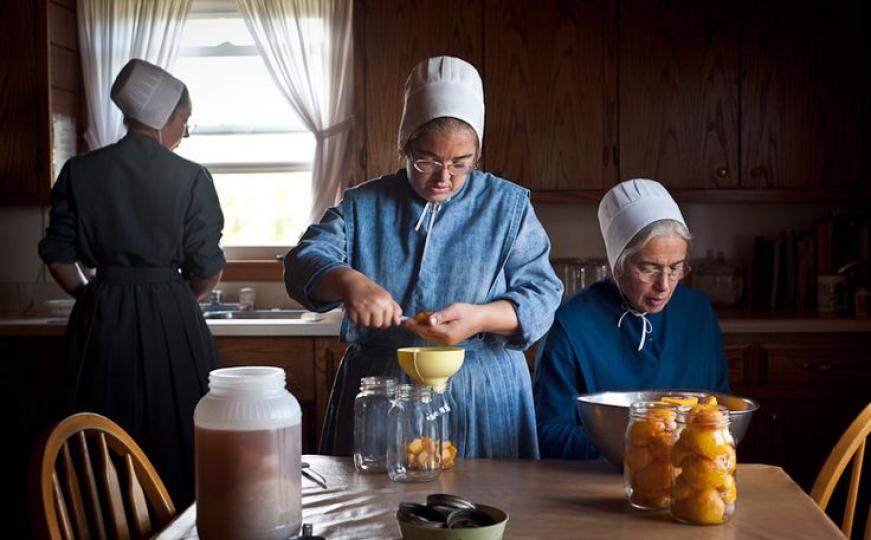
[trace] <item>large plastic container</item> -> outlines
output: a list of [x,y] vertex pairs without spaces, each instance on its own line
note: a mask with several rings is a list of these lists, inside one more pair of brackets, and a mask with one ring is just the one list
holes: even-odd
[[197,526],[199,537],[204,540],[260,540],[285,539],[298,533],[301,522],[301,409],[296,399],[285,388],[285,374],[282,369],[270,367],[242,367],[213,370],[209,376],[209,393],[200,400],[194,413],[196,472]]

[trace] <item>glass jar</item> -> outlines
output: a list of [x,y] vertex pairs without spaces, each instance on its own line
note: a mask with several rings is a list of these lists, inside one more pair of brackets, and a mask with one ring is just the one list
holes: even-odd
[[283,369],[271,367],[242,367],[213,370],[209,375],[209,392],[198,403],[194,413],[195,439],[196,496],[197,506],[196,524],[199,537],[205,540],[217,538],[284,539],[298,533],[301,521],[301,409],[296,399],[285,388],[285,373]]
[[625,439],[624,468],[624,492],[632,507],[641,510],[666,510],[670,505],[673,471],[671,451],[676,439],[677,431],[677,406],[672,404],[648,401],[631,403]]
[[737,465],[734,438],[730,431],[730,418],[728,408],[715,405],[698,405],[678,416],[678,439],[672,450],[672,461],[676,470],[672,490],[671,516],[680,522],[703,525],[712,525],[724,523],[734,515],[737,497],[735,475]]
[[427,387],[403,384],[396,387],[396,394],[388,413],[387,473],[391,480],[406,482],[429,481],[438,477],[441,469],[441,454],[438,447],[439,428],[436,416],[432,406],[431,390]]
[[456,403],[450,392],[450,383],[442,387],[432,386],[432,402],[438,425],[438,443],[437,448],[440,453],[442,470],[447,470],[454,466],[457,453],[456,439],[457,435],[457,426]]
[[387,419],[387,414],[394,396],[397,379],[389,377],[365,377],[361,380],[360,391],[355,398],[354,407],[354,447],[353,454],[356,471],[367,473],[382,473],[386,471]]

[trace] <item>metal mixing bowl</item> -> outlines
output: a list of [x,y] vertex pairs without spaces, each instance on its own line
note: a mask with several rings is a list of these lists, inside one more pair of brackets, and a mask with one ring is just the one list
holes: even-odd
[[580,395],[576,397],[577,411],[584,429],[601,454],[613,464],[622,467],[629,408],[632,403],[638,401],[655,401],[666,395],[695,395],[701,398],[711,395],[716,396],[718,403],[729,408],[731,415],[731,430],[737,446],[749,427],[753,413],[760,405],[752,399],[706,391],[696,390],[660,389],[639,391],[611,391]]

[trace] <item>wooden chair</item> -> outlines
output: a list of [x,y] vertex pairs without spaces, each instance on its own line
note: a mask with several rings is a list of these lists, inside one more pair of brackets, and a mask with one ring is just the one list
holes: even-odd
[[[39,477],[38,493],[33,498],[36,530],[44,538],[68,540],[90,538],[146,538],[167,524],[177,514],[173,502],[152,464],[135,441],[119,426],[107,418],[96,414],[80,413],[68,417],[54,426],[41,443],[34,458],[34,471]],[[120,479],[116,464],[125,471]]]
[[[848,539],[851,535],[858,494],[859,485],[867,439],[871,430],[871,402],[865,408],[850,425],[841,437],[828,457],[816,479],[810,493],[811,498],[825,511],[834,490],[849,461],[853,460],[848,490],[844,515],[841,530]],[[863,540],[871,540],[871,507],[869,511]]]

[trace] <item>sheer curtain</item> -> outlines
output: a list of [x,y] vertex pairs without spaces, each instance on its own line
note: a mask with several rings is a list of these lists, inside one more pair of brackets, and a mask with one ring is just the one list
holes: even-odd
[[306,126],[315,135],[317,143],[313,163],[312,189],[313,198],[309,221],[316,222],[327,208],[335,204],[342,187],[342,176],[346,169],[351,146],[353,98],[352,0],[236,0],[241,12],[273,79]]
[[131,58],[139,58],[168,69],[175,57],[184,24],[189,14],[192,0],[78,0],[78,28],[84,83],[88,113],[88,127],[85,134],[86,142],[91,150],[116,142],[124,135],[123,116],[110,99],[110,89],[116,75]]

